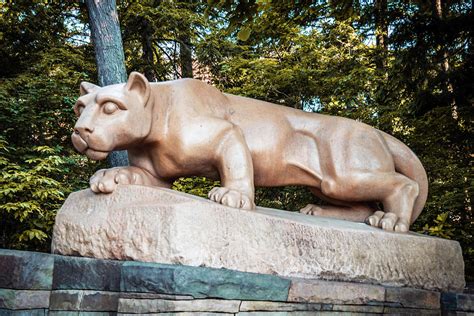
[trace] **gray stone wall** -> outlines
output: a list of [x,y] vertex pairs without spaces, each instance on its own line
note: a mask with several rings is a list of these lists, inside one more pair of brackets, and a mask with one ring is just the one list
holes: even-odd
[[444,293],[419,289],[374,285],[370,284],[287,278],[271,275],[240,272],[231,270],[126,261],[116,261],[64,256],[0,249],[0,316],[9,315],[183,315],[314,315],[362,313],[367,314],[436,315],[446,314],[465,315],[474,312],[474,295],[458,293]]

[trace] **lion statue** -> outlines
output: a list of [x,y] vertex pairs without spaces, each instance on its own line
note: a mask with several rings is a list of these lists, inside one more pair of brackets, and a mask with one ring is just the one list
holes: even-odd
[[[254,197],[255,186],[269,187],[291,185],[307,185],[315,195],[330,204],[325,206],[307,205],[301,213],[365,222],[388,231],[406,232],[421,212],[426,201],[428,190],[427,176],[421,162],[409,148],[394,137],[367,125],[350,119],[306,112],[249,98],[222,93],[216,88],[198,80],[188,79],[151,83],[140,73],[132,72],[126,83],[101,87],[85,82],[81,83],[80,94],[74,109],[78,119],[72,135],[72,142],[77,150],[94,160],[105,159],[111,151],[127,149],[131,166],[99,170],[90,179],[90,189],[97,193],[110,193],[120,184],[137,184],[169,188],[177,177],[198,175],[221,180],[221,187],[214,188],[208,193],[211,200],[230,207],[251,210],[255,208]],[[375,201],[383,204],[383,211],[374,207]]]

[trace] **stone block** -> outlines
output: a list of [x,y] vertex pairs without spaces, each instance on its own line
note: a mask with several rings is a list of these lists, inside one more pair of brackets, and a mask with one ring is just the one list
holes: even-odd
[[71,289],[88,290],[113,291],[120,291],[121,268],[122,262],[120,261],[103,260],[79,257],[56,256],[54,261],[53,284],[52,289],[59,289],[67,290]]
[[440,309],[440,293],[438,292],[409,288],[401,288],[387,287],[386,290],[386,302],[400,304],[401,307],[410,308],[435,309]]
[[341,305],[335,304],[337,305],[333,305],[331,310],[336,313],[337,312],[359,313],[368,314],[374,313],[375,314],[379,314],[383,313],[384,309],[384,306],[380,305]]
[[110,292],[87,290],[55,290],[51,292],[50,307],[49,307],[51,311],[79,311],[84,312],[88,311],[101,312],[116,312],[118,307],[118,302],[120,293],[116,292]]
[[443,310],[448,311],[459,311],[474,312],[474,294],[462,293],[452,293],[448,292],[446,293],[442,293],[441,298],[441,306]]
[[[173,312],[169,313],[163,312],[165,313],[149,313],[145,315],[148,316],[215,316],[232,315],[236,315],[233,313],[221,313],[201,312]],[[130,313],[119,313],[116,315],[125,316],[135,316],[138,314]]]
[[0,288],[12,289],[51,290],[52,279],[54,256],[49,254],[34,252],[0,249]]
[[422,309],[406,308],[388,307],[384,307],[383,315],[384,314],[394,315],[413,316],[440,316],[441,314],[440,310]]
[[167,294],[147,293],[143,293],[125,292],[121,292],[120,294],[120,298],[129,299],[155,299],[176,300],[190,300],[194,299],[193,296],[187,295],[171,295]]
[[368,284],[341,282],[337,282],[317,280],[293,279],[291,283],[289,294],[288,301],[295,302],[333,303],[334,304],[366,304],[370,302],[384,302],[385,298],[385,288],[381,286]]
[[119,303],[118,312],[123,313],[133,313],[144,314],[162,312],[208,312],[231,313],[235,313],[239,311],[240,301],[234,300],[199,299],[193,300],[182,300],[178,301],[157,299],[126,299],[120,298]]
[[276,276],[247,273],[222,269],[215,269],[200,267],[195,267],[149,263],[131,262],[125,262],[122,268],[122,277],[121,290],[124,292],[147,292],[167,294],[171,294],[190,295],[196,298],[204,298],[208,297],[212,298],[258,300],[272,300],[285,301],[288,296],[288,289],[291,281]]
[[361,282],[449,291],[461,291],[464,287],[464,265],[459,242],[410,233],[391,233],[363,224],[264,208],[248,211],[231,208],[200,198],[167,189],[131,185],[119,186],[113,194],[95,194],[88,190],[72,193],[58,213],[54,229],[52,247],[54,253],[85,256],[108,259],[130,260],[222,268],[248,272],[314,279]]
[[118,314],[115,312],[96,312],[76,311],[49,311],[49,312],[48,316],[115,316]]
[[244,301],[241,303],[240,310],[241,312],[254,311],[317,311],[321,310],[321,304],[301,303],[289,303],[281,302],[259,301]]
[[266,311],[257,311],[253,312],[240,312],[234,315],[243,316],[305,316],[326,315],[331,315],[333,316],[338,314],[336,313],[331,312],[303,311],[282,311],[278,312]]
[[474,294],[466,294],[458,293],[458,297],[457,299],[458,303],[457,304],[458,310],[465,311],[474,312]]
[[0,316],[48,316],[48,310],[46,309],[36,309],[16,310],[12,310],[0,308]]
[[0,308],[16,310],[27,309],[37,309],[48,308],[50,300],[50,291],[44,290],[20,290],[4,289],[0,289]]
[[333,304],[327,304],[323,303],[325,304],[321,304],[321,310],[324,311],[332,311],[333,307]]
[[80,304],[81,296],[82,292],[78,290],[59,290],[55,291],[52,291],[50,301],[50,310],[78,311],[80,308]]

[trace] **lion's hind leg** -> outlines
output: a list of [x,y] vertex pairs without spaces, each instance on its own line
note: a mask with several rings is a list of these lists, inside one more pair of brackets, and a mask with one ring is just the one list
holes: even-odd
[[378,210],[374,203],[352,202],[341,201],[325,196],[318,188],[310,188],[311,192],[324,201],[331,205],[319,205],[309,204],[299,211],[304,214],[325,217],[340,219],[358,222],[364,222]]
[[350,176],[330,178],[323,179],[321,186],[321,193],[332,198],[342,199],[350,201],[380,201],[383,205],[385,214],[378,213],[371,215],[366,222],[372,226],[380,227],[388,231],[407,232],[411,223],[413,222],[413,206],[418,194],[418,184],[414,181],[402,175],[395,172],[354,172]]
[[396,184],[392,188],[392,192],[384,198],[382,200],[385,213],[377,212],[367,218],[367,223],[372,226],[380,227],[385,230],[391,231],[404,232],[408,231],[411,223],[414,221],[413,214],[413,207],[416,199],[419,193],[419,187],[416,182],[402,175],[397,175],[394,180]]

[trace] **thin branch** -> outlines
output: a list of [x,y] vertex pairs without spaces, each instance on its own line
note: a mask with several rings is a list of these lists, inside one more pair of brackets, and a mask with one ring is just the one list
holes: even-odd
[[174,58],[173,58],[167,53],[165,49],[164,49],[159,45],[157,43],[157,47],[167,56],[169,60],[172,64],[174,70],[177,77],[181,78],[182,77],[176,67],[176,63]]

